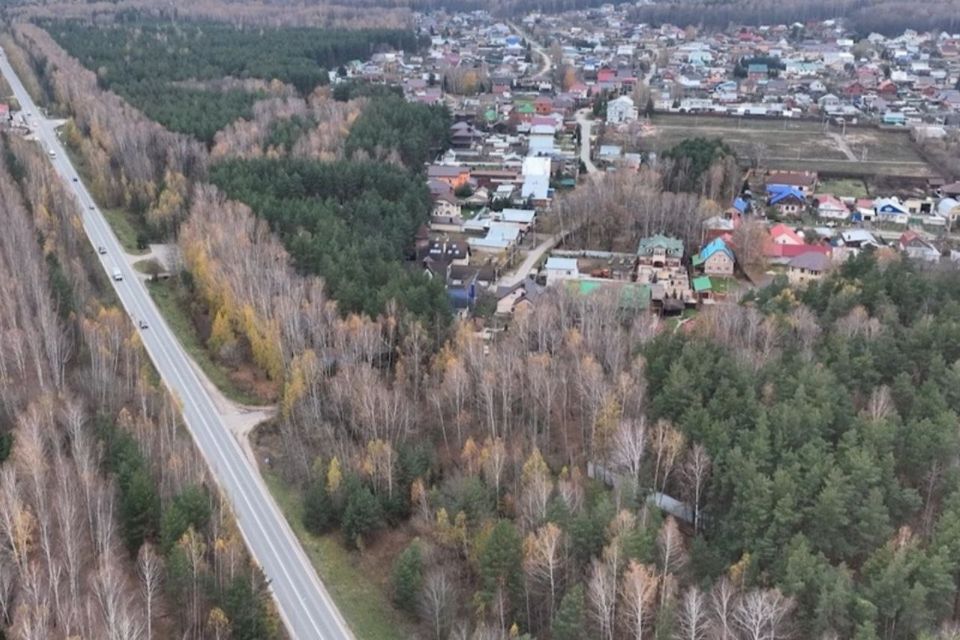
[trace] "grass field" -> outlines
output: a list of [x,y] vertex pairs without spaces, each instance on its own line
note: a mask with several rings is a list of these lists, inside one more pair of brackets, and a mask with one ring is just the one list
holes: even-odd
[[831,194],[837,197],[843,197],[864,198],[869,195],[867,188],[863,180],[857,179],[838,179],[834,180],[821,180],[817,190],[820,193]]
[[[357,554],[351,554],[334,534],[317,536],[307,531],[302,523],[303,507],[301,494],[273,474],[262,469],[264,480],[343,616],[358,639],[367,640],[405,640],[413,636],[412,629],[392,605],[382,585],[378,584],[357,564]],[[380,567],[380,577],[385,579],[389,572],[389,567]]]
[[653,117],[654,133],[641,140],[641,150],[662,152],[691,137],[720,138],[733,149],[741,160],[760,160],[760,164],[770,168],[808,170],[867,177],[881,175],[885,176],[924,177],[932,175],[932,171],[916,151],[906,131],[894,131],[863,127],[849,127],[845,133],[839,128],[813,121],[731,118],[716,116],[658,114]]

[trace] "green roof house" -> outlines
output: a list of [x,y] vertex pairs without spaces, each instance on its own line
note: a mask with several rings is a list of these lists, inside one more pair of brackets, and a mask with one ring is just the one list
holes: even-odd
[[662,267],[679,267],[683,258],[684,250],[683,242],[679,239],[661,234],[657,234],[653,236],[641,239],[638,245],[637,254],[639,264],[643,266]]

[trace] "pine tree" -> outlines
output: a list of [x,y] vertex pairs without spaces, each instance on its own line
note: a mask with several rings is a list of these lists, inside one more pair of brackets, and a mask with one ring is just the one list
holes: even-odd
[[348,543],[353,546],[359,546],[362,541],[363,536],[375,530],[382,524],[382,510],[379,502],[367,487],[357,484],[356,488],[352,491],[347,500],[342,519],[341,526]]
[[506,520],[500,520],[479,543],[479,552],[478,556],[481,581],[479,596],[484,604],[498,609],[502,622],[509,622],[514,604],[522,601],[523,590],[522,564],[523,558],[521,538],[514,525]]
[[322,534],[330,530],[336,519],[336,515],[334,504],[327,490],[325,483],[321,478],[311,482],[304,497],[304,505],[303,522],[307,529],[315,534]]
[[124,535],[128,548],[132,551],[136,551],[147,537],[153,534],[156,530],[160,507],[159,497],[154,483],[145,469],[139,469],[131,475],[121,493],[120,511],[123,525]]
[[584,621],[584,592],[582,584],[577,583],[564,594],[552,623],[552,631],[554,640],[578,640],[585,636]]
[[393,590],[393,598],[398,607],[411,614],[415,612],[417,601],[423,582],[423,567],[421,547],[419,541],[415,539],[398,557],[394,563],[391,581]]

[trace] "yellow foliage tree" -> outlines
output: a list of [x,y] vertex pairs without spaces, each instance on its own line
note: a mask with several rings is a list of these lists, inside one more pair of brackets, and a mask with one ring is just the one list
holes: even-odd
[[326,484],[327,492],[331,495],[335,494],[339,489],[342,481],[342,474],[340,460],[334,455],[329,464],[326,479]]
[[218,640],[229,637],[230,631],[230,625],[229,620],[225,612],[218,607],[213,607],[208,614],[207,623],[208,637]]
[[610,444],[619,424],[622,413],[622,406],[618,397],[612,393],[607,393],[604,398],[593,426],[593,449],[602,455],[607,453]]
[[221,308],[216,314],[211,328],[211,332],[208,342],[208,346],[216,353],[221,354],[235,346],[237,339],[230,322],[225,309]]
[[253,358],[256,364],[261,367],[270,379],[277,380],[282,379],[283,360],[280,348],[279,329],[274,321],[266,321],[259,318],[251,304],[246,304],[243,309],[243,324],[244,332],[250,345]]
[[522,481],[524,485],[528,485],[536,479],[543,478],[549,478],[549,469],[536,445],[522,468]]
[[466,464],[468,472],[473,475],[478,472],[481,461],[482,452],[475,442],[472,437],[468,437],[464,445],[461,455],[461,460]]
[[281,403],[281,413],[284,419],[289,417],[297,403],[303,396],[306,390],[306,383],[305,374],[300,356],[296,356],[292,361],[285,386]]

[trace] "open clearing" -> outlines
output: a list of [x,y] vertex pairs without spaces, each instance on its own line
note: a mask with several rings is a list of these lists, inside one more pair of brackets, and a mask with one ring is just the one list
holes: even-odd
[[720,138],[733,149],[742,161],[759,160],[760,164],[770,168],[808,170],[851,176],[929,177],[935,174],[916,151],[907,131],[895,131],[864,127],[847,127],[846,133],[839,127],[821,122],[672,114],[656,114],[652,119],[654,132],[640,140],[641,150],[662,152],[691,137]]

